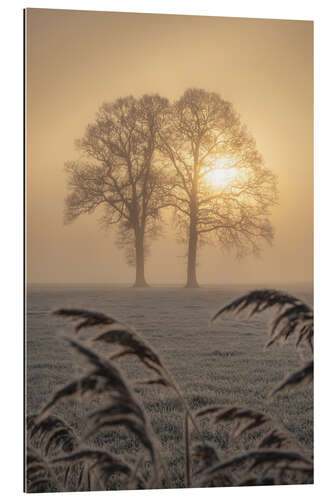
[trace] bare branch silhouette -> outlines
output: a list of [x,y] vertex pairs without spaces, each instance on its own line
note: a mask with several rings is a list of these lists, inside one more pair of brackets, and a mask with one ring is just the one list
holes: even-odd
[[[265,167],[254,140],[241,122],[231,103],[221,99],[218,94],[192,88],[187,90],[171,109],[168,118],[168,126],[161,131],[161,149],[174,167],[174,186],[170,194],[170,203],[176,210],[176,220],[180,234],[188,245],[187,262],[187,287],[198,287],[196,275],[197,255],[197,248],[200,243],[217,241],[222,249],[236,249],[238,257],[251,253],[259,254],[262,241],[271,242],[273,238],[273,229],[269,221],[270,208],[277,200],[276,180],[272,172]],[[217,171],[222,172],[227,180],[232,175],[231,182],[213,183],[209,181],[211,174]]]
[[99,110],[95,122],[87,127],[84,137],[77,142],[77,147],[83,155],[82,159],[66,163],[69,193],[66,200],[65,222],[70,223],[82,214],[90,214],[100,207],[105,211],[99,222],[105,229],[117,224],[119,246],[126,249],[128,262],[136,267],[136,286],[146,286],[144,266],[150,239],[158,236],[161,225],[161,208],[165,206],[164,200],[169,188],[168,187],[165,165],[158,150],[158,135],[163,124],[168,101],[157,95],[146,95],[139,99],[132,97],[121,98],[112,103],[104,103]]

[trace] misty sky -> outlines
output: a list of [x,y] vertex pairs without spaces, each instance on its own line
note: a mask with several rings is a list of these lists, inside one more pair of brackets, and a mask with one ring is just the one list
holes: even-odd
[[[27,267],[28,281],[34,283],[130,283],[134,281],[135,270],[127,265],[124,252],[115,246],[115,234],[102,232],[94,215],[82,216],[70,225],[63,225],[64,200],[66,193],[65,161],[78,159],[73,140],[80,138],[101,104],[131,94],[138,98],[145,93],[158,93],[172,100],[179,98],[188,87],[197,87],[219,93],[223,99],[231,101],[254,136],[267,165],[278,177],[281,203],[273,209],[272,220],[276,233],[273,247],[266,245],[261,260],[250,256],[238,262],[232,253],[222,253],[218,247],[203,247],[199,255],[198,279],[200,283],[274,282],[312,281],[313,266],[313,26],[311,22],[242,19],[28,9],[27,22],[27,176]],[[172,229],[166,227],[164,236],[153,244],[146,265],[146,276],[149,283],[185,283],[186,247],[178,243]]]

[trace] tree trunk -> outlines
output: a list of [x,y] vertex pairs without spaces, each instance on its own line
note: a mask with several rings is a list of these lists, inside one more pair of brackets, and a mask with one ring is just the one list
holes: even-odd
[[196,275],[196,268],[197,250],[198,234],[196,228],[195,221],[194,223],[191,219],[190,223],[189,238],[188,250],[187,271],[187,279],[186,288],[198,288],[199,286]]
[[192,184],[192,188],[190,208],[189,238],[188,247],[187,275],[187,279],[186,288],[198,288],[199,286],[196,276],[197,245],[198,241],[197,223],[198,217],[198,146],[197,144],[194,159],[194,168]]
[[146,281],[145,278],[144,263],[145,265],[144,258],[144,236],[143,231],[139,230],[135,232],[136,267],[136,279],[133,287],[147,287],[149,286]]

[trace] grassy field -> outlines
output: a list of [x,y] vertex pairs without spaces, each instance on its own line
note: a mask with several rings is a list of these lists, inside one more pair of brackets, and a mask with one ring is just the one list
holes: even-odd
[[[27,350],[27,414],[36,413],[48,401],[55,390],[84,371],[85,365],[75,358],[61,335],[75,335],[68,323],[53,317],[50,312],[60,307],[77,307],[104,312],[135,327],[158,351],[179,385],[191,409],[198,409],[208,404],[230,405],[235,404],[269,412],[293,434],[311,455],[313,443],[313,391],[306,387],[268,399],[268,394],[286,374],[302,364],[302,360],[292,344],[263,349],[267,338],[267,314],[250,319],[222,319],[212,325],[208,320],[219,307],[252,288],[239,286],[209,287],[193,290],[178,288],[159,287],[141,290],[124,287],[87,287],[33,286],[28,289]],[[135,358],[117,362],[132,382],[151,419],[153,427],[162,446],[162,454],[168,465],[173,487],[184,487],[184,473],[183,408],[172,390],[156,386],[140,386],[137,382],[148,376]],[[200,422],[206,440],[215,444],[222,456],[249,448],[254,440],[266,430],[265,426],[233,442],[228,442],[227,426],[212,427],[206,418]],[[93,443],[121,454],[136,455],[140,442],[120,429],[98,435]],[[84,414],[96,406],[97,401],[83,402],[71,401],[59,404],[54,412],[63,417],[80,433],[84,431]],[[286,289],[311,304],[313,291],[310,287],[294,285]],[[110,354],[112,347],[98,345],[93,347],[101,353]],[[198,442],[196,434],[192,433],[192,443]],[[89,332],[85,332],[80,338],[89,338]]]

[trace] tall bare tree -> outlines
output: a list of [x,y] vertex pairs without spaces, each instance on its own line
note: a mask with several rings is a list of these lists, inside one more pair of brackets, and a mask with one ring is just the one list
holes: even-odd
[[270,208],[277,200],[276,180],[272,172],[265,167],[254,140],[242,124],[238,115],[229,102],[222,100],[218,94],[198,89],[188,89],[184,94],[173,106],[168,119],[168,126],[162,136],[162,149],[174,168],[174,188],[169,202],[176,208],[176,219],[181,234],[186,235],[188,249],[187,256],[187,287],[197,287],[197,249],[199,243],[217,241],[224,248],[235,248],[238,256],[254,253],[259,254],[262,240],[272,242],[273,230],[269,220]]
[[146,95],[139,99],[129,96],[110,103],[103,104],[97,114],[96,121],[87,127],[84,137],[76,143],[82,156],[79,160],[66,163],[69,191],[66,201],[65,222],[70,223],[80,215],[92,213],[101,206],[105,209],[100,221],[105,228],[117,224],[118,236],[118,244],[126,249],[128,262],[136,267],[135,286],[147,286],[144,266],[149,240],[157,235],[160,225],[160,210],[164,204],[166,186],[163,165],[159,160],[159,153],[157,149],[159,133],[164,122],[164,116],[168,106],[168,100],[156,95]]

